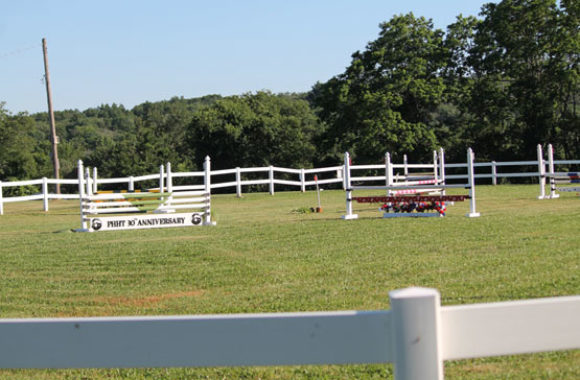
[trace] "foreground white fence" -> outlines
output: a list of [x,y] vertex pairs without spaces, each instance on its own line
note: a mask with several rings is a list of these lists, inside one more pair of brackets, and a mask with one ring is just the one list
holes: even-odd
[[410,288],[390,292],[392,310],[230,315],[39,319],[0,319],[0,368],[107,368],[250,366],[367,363],[394,363],[396,380],[443,379],[443,361],[448,360],[580,348],[580,296],[563,297],[496,303],[440,307],[440,295],[435,289]]
[[[237,196],[242,196],[243,186],[267,185],[270,194],[275,194],[275,185],[292,186],[304,192],[307,187],[313,187],[317,184],[313,176],[318,175],[318,185],[342,184],[344,190],[344,165],[310,169],[296,169],[271,166],[266,167],[225,169],[211,171],[211,190],[226,188],[235,189]],[[43,178],[29,181],[0,182],[0,216],[4,212],[3,203],[9,203],[36,200],[43,200],[43,211],[48,211],[50,199],[79,199],[77,187],[78,183],[77,179],[51,179]],[[477,180],[489,179],[494,184],[498,184],[498,179],[505,178],[538,178],[539,183],[545,185],[548,162],[541,157],[534,161],[526,161],[474,163],[475,172],[473,177]],[[117,184],[125,184],[128,191],[133,191],[139,182],[157,180],[161,176],[157,173],[148,175],[117,178],[98,178],[97,171],[93,167],[94,192],[104,185]],[[449,182],[468,179],[467,167],[467,163],[445,163],[445,170],[458,169],[465,172],[458,174],[446,174],[445,180]],[[35,186],[39,191],[32,195],[3,197],[3,188],[7,189],[22,186]],[[405,156],[402,164],[393,164],[391,167],[406,175],[410,170],[436,166],[438,164],[409,164]],[[377,175],[352,176],[352,181],[361,182],[369,182],[378,181],[384,183],[386,179],[384,172]],[[204,171],[171,173],[172,179],[203,177]],[[375,165],[351,165],[351,171],[384,170],[384,163]],[[551,165],[580,165],[580,160],[552,160]],[[522,167],[531,167],[531,171],[519,172],[502,172],[501,168]],[[66,187],[70,190],[68,194],[55,194],[56,184]],[[261,175],[262,179],[244,178],[250,176]],[[204,185],[199,185],[197,189],[202,190]],[[189,186],[191,190],[196,190],[195,186]]]

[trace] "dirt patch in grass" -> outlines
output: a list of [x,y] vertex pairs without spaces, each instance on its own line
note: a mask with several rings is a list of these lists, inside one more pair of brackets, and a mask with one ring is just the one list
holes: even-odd
[[130,297],[100,297],[94,301],[113,306],[127,306],[138,307],[147,306],[160,303],[168,300],[189,297],[198,297],[205,293],[201,290],[192,290],[194,291],[179,292],[143,297],[132,298]]

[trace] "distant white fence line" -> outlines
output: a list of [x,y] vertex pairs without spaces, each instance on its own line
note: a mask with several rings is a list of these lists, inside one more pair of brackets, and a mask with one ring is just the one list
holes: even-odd
[[396,380],[443,379],[443,361],[448,360],[574,349],[580,349],[580,296],[574,296],[495,303],[440,307],[440,295],[436,289],[408,288],[389,292],[392,310],[292,313],[179,316],[36,319],[0,319],[0,368],[115,368],[170,367],[257,366],[285,365],[394,363]]
[[[339,184],[346,190],[344,179],[344,165],[330,167],[307,169],[296,169],[271,166],[264,167],[211,170],[211,189],[230,188],[235,188],[237,196],[242,196],[243,186],[268,185],[269,193],[274,194],[276,185],[293,186],[304,192],[306,188],[315,186],[314,176],[318,174],[318,185]],[[34,180],[5,182],[0,181],[0,215],[3,215],[3,203],[8,203],[35,200],[43,200],[43,211],[49,211],[49,200],[56,199],[79,199],[77,179],[51,179],[43,178]],[[544,191],[547,175],[550,170],[546,170],[547,161],[539,158],[534,161],[522,161],[474,163],[475,172],[474,179],[490,179],[492,184],[497,184],[499,178],[508,178],[537,177],[541,187],[540,194]],[[94,193],[100,186],[114,184],[126,184],[129,191],[134,191],[136,183],[160,179],[160,174],[114,178],[98,178],[97,169],[93,167]],[[384,170],[380,175],[354,176],[350,179],[354,182],[371,182],[376,181],[385,182],[384,163],[375,165],[351,165],[351,171]],[[403,175],[407,175],[410,170],[421,170],[428,167],[438,166],[436,162],[428,164],[409,164],[405,155],[402,164],[392,164],[393,168]],[[22,186],[37,186],[39,192],[32,195],[3,197],[3,189],[13,188]],[[456,174],[447,174],[445,178],[448,181],[468,179],[467,163],[445,163],[445,169],[464,169],[466,173]],[[204,171],[180,172],[171,173],[172,179],[203,177]],[[500,172],[498,168],[530,166],[535,170],[524,172]],[[552,165],[580,165],[580,160],[552,160]],[[72,185],[70,194],[56,194],[56,184],[65,185]],[[260,174],[266,177],[261,179],[243,179],[249,174]],[[203,190],[203,184],[187,186],[192,190]],[[296,180],[287,179],[288,175],[295,176]],[[276,173],[283,174],[284,178],[276,177]]]

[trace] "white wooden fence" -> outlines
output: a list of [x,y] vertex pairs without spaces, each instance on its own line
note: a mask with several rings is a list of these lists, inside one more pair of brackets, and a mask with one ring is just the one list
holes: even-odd
[[[344,171],[344,165],[330,167],[307,169],[299,169],[285,168],[273,166],[249,168],[236,168],[211,171],[211,189],[230,188],[235,188],[236,194],[241,197],[244,186],[267,185],[270,194],[274,195],[276,185],[293,186],[304,192],[306,188],[315,186],[314,176],[318,175],[318,185],[341,184],[345,188],[343,175]],[[0,182],[0,215],[4,214],[4,203],[38,200],[43,200],[43,210],[48,212],[50,199],[79,199],[76,179],[51,179],[43,178],[34,180],[24,181]],[[476,180],[490,179],[493,184],[497,184],[499,178],[520,178],[527,177],[538,178],[540,185],[545,184],[547,160],[539,159],[533,161],[487,162],[474,163],[475,172],[474,176]],[[159,179],[159,173],[140,176],[133,176],[118,178],[98,178],[97,170],[93,167],[94,189],[95,193],[99,186],[114,184],[126,184],[127,189],[131,191],[135,189],[135,183]],[[465,172],[458,174],[446,174],[445,181],[464,180],[468,178],[467,163],[445,163],[445,170],[458,169]],[[39,191],[32,195],[3,197],[3,188],[13,188],[22,186],[36,186]],[[393,164],[392,167],[402,173],[407,174],[410,170],[430,167],[434,164],[409,164],[405,155],[402,164]],[[353,176],[352,180],[359,182],[385,181],[384,173],[377,175]],[[180,172],[171,173],[172,179],[203,177],[204,171]],[[351,165],[352,171],[384,170],[384,163],[375,165]],[[580,160],[552,160],[552,165],[580,165]],[[506,167],[531,167],[531,171],[519,172],[510,172],[500,170]],[[70,193],[60,194],[55,194],[56,184],[67,187]],[[254,174],[263,175],[262,179],[253,179],[243,178]],[[203,185],[187,187],[192,190],[203,190]],[[287,179],[288,175],[295,176],[294,180]],[[283,174],[283,179],[275,174]],[[545,190],[541,187],[540,194]]]
[[443,379],[443,361],[449,360],[580,348],[580,296],[574,296],[495,303],[440,307],[440,296],[436,289],[408,288],[390,292],[391,310],[227,315],[37,319],[0,319],[0,368],[113,368],[168,367],[255,366],[317,364],[394,363],[396,380]]

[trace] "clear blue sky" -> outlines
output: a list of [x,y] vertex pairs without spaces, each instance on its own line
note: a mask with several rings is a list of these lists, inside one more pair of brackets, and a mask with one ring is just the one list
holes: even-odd
[[178,96],[189,98],[212,94],[231,95],[267,89],[275,93],[308,91],[317,81],[323,82],[344,71],[353,52],[364,49],[367,43],[377,38],[379,22],[388,21],[393,15],[411,12],[432,19],[437,28],[445,29],[459,15],[477,15],[482,4],[489,2],[481,0],[178,0],[157,1],[149,0],[109,0],[87,1],[61,0],[16,0],[3,2],[0,14],[0,100],[11,113],[47,111],[46,93],[42,80],[44,73],[41,43],[43,36],[47,40],[53,102],[56,110],[71,109],[82,110],[104,104],[117,103],[129,108],[146,101],[156,101]]

